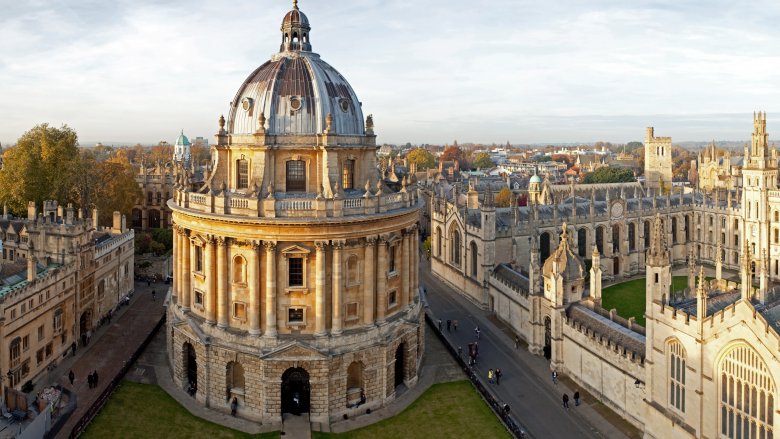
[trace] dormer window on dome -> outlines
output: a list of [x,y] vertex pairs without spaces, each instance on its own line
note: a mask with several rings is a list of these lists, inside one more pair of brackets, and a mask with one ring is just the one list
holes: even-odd
[[283,41],[280,48],[280,52],[291,51],[303,51],[310,52],[312,49],[309,40],[310,27],[307,16],[298,9],[297,0],[293,0],[293,9],[285,15],[281,28]]

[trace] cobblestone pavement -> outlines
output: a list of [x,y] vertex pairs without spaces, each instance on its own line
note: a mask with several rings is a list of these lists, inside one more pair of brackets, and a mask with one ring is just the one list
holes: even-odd
[[[37,384],[39,388],[58,383],[74,391],[78,405],[56,438],[67,438],[74,427],[125,363],[145,340],[164,313],[164,299],[169,285],[158,283],[147,286],[146,282],[136,282],[134,294],[128,306],[123,307],[112,319],[111,323],[93,331],[92,339],[88,346],[78,348],[76,355],[63,360],[57,368]],[[89,388],[86,376],[96,370],[99,377],[97,388]],[[76,377],[72,387],[66,377],[71,369]],[[156,300],[152,301],[151,290],[156,290]]]

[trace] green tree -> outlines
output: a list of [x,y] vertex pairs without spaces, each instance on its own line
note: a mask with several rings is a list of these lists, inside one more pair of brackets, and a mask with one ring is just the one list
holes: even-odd
[[4,155],[4,167],[0,175],[0,202],[6,203],[13,213],[21,215],[25,212],[28,201],[33,201],[39,206],[45,200],[56,200],[63,204],[72,201],[72,191],[79,152],[76,132],[66,125],[59,128],[50,127],[47,123],[36,126],[22,135],[15,146],[7,150]]
[[110,224],[114,210],[118,211],[130,219],[133,206],[142,196],[141,190],[135,179],[135,170],[126,158],[120,157],[115,157],[98,164],[95,170],[97,185],[95,192],[94,204],[99,212],[99,219],[102,224]]
[[474,161],[474,165],[479,169],[485,169],[493,167],[495,165],[488,153],[483,152],[478,154],[477,154]]
[[436,161],[434,156],[430,152],[425,149],[421,148],[417,148],[408,153],[406,156],[410,163],[416,163],[419,170],[423,170],[431,168],[436,165]]
[[503,187],[495,197],[495,203],[496,207],[509,207],[510,205],[511,199],[513,195],[511,191],[507,187]]
[[603,183],[633,182],[635,179],[632,171],[628,168],[614,167],[606,166],[597,169],[596,171],[586,174],[582,182],[586,184]]

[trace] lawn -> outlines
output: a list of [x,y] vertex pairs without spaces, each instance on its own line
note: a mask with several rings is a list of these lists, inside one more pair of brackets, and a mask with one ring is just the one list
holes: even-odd
[[81,437],[86,439],[95,438],[164,438],[168,439],[181,438],[258,438],[267,439],[280,437],[278,432],[254,436],[218,425],[194,416],[158,386],[124,381]]
[[[644,326],[645,322],[644,312],[645,312],[645,285],[646,280],[643,278],[629,281],[611,286],[603,289],[602,294],[602,307],[608,310],[613,308],[617,310],[618,315],[627,319],[635,316],[637,324]],[[688,276],[674,276],[672,282],[672,291],[679,291],[687,288]]]
[[497,438],[512,438],[499,420],[479,396],[468,380],[434,385],[399,415],[360,429],[340,434],[314,432],[312,438],[317,439],[346,438],[369,438],[373,439],[398,438],[482,438],[488,439]]

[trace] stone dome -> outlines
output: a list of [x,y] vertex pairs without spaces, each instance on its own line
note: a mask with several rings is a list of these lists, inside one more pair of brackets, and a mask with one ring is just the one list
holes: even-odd
[[365,127],[360,101],[346,79],[335,69],[311,51],[309,20],[299,9],[295,1],[293,9],[285,15],[281,26],[282,42],[279,52],[249,75],[239,89],[232,101],[227,126],[228,131],[232,134],[251,134],[260,130],[262,120],[267,134],[276,135],[311,135],[323,133],[328,126],[327,118],[331,114],[330,133],[341,135],[365,135]]
[[540,177],[536,174],[534,174],[530,179],[529,183],[540,183],[542,182],[541,177]]
[[182,131],[180,135],[177,139],[175,145],[185,146],[186,145],[191,145],[191,144],[188,138],[184,135],[183,130]]

